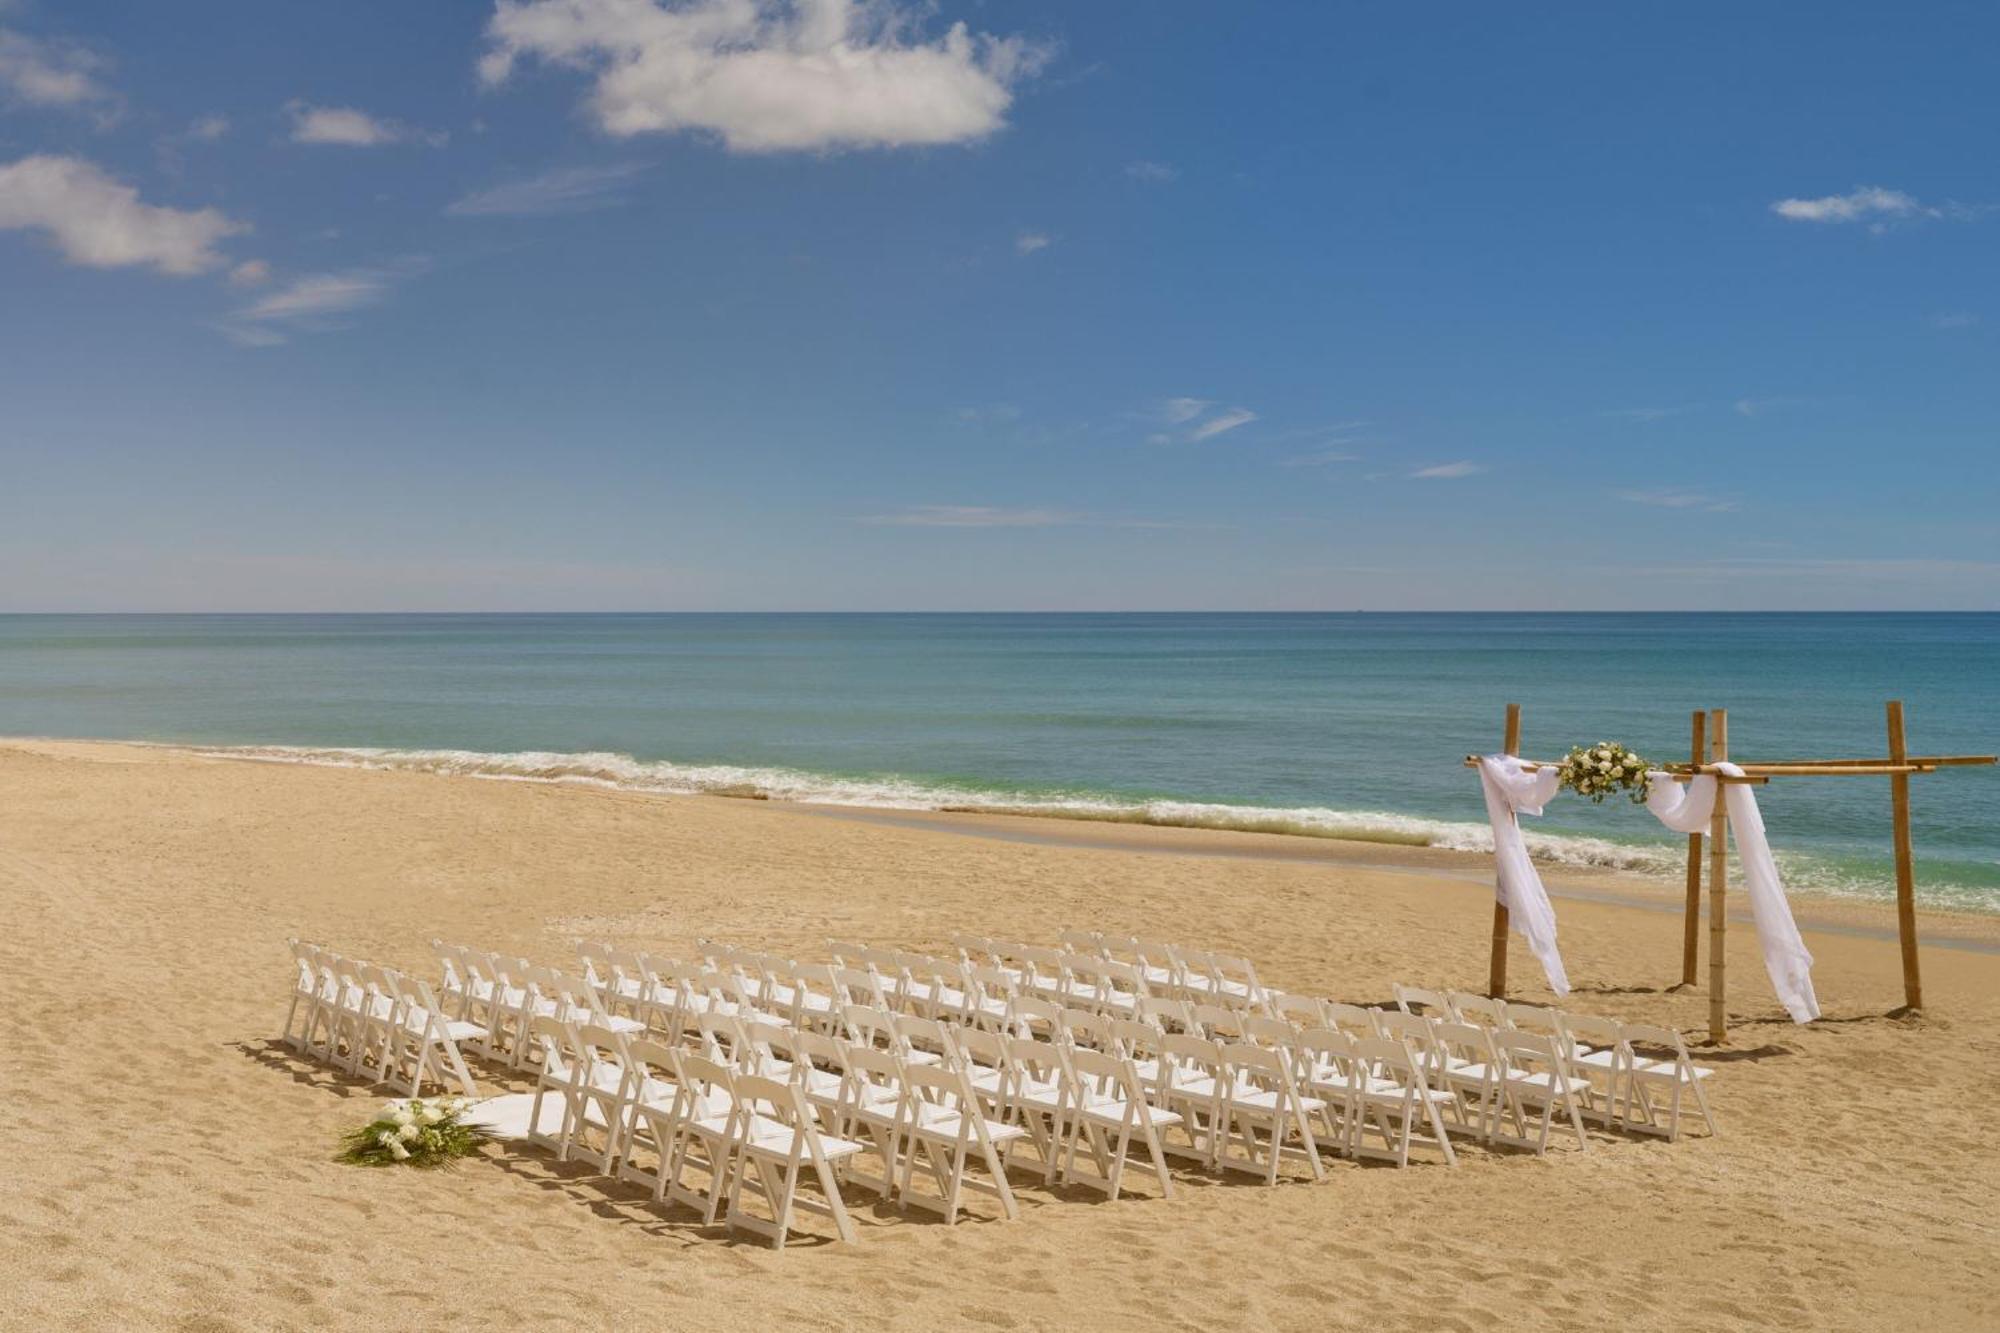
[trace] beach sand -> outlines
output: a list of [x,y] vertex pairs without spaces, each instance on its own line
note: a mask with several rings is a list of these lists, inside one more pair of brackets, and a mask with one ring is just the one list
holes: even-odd
[[[340,1132],[369,1118],[376,1096],[281,1049],[292,934],[430,976],[432,936],[564,963],[584,938],[674,953],[701,935],[818,959],[829,935],[927,949],[966,929],[1049,942],[1062,926],[1147,931],[1253,956],[1268,983],[1360,1003],[1387,1002],[1392,981],[1477,988],[1484,981],[1492,889],[1480,858],[1280,837],[986,818],[833,813],[757,802],[231,761],[142,746],[0,743],[0,992],[9,1024],[0,1087],[12,1134],[0,1168],[0,1325],[11,1328],[649,1327],[1546,1329],[2000,1327],[2000,1156],[1979,1127],[2000,1096],[2000,925],[1975,918],[1924,918],[1955,946],[1925,949],[1926,1016],[1914,1023],[1885,1017],[1902,999],[1891,912],[1868,904],[1802,906],[1826,1020],[1804,1029],[1784,1021],[1746,923],[1729,934],[1733,1044],[1702,1053],[1722,1134],[1667,1143],[1600,1136],[1537,1158],[1465,1148],[1460,1167],[1365,1168],[1331,1161],[1326,1182],[1222,1183],[1183,1170],[1172,1201],[1143,1194],[1110,1204],[1024,1186],[1018,1222],[981,1217],[952,1228],[860,1204],[858,1245],[798,1241],[780,1256],[533,1151],[496,1149],[452,1172],[366,1171],[330,1160]],[[1705,1031],[1706,995],[1663,993],[1678,976],[1681,929],[1672,891],[1607,875],[1552,875],[1576,1008]],[[1517,940],[1511,967],[1521,999],[1548,998]]]

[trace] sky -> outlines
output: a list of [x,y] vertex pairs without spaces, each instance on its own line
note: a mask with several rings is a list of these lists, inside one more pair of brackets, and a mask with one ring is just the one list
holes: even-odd
[[0,611],[942,609],[1992,609],[2000,606],[2000,78],[2000,9],[1986,3],[1622,6],[844,3],[840,0],[526,0],[272,5],[0,0]]

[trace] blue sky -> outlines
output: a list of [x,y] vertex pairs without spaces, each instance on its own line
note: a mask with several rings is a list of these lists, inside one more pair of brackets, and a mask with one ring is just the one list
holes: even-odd
[[263,6],[0,0],[0,609],[1992,608],[1999,604],[2000,234],[1998,12],[1991,5],[1594,7],[977,4],[596,0]]

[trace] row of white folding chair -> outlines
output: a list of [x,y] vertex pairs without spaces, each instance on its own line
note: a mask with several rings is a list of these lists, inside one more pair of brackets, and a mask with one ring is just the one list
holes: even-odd
[[534,1017],[552,1017],[564,1022],[597,1024],[622,1032],[643,1031],[644,1021],[608,1011],[597,988],[587,978],[515,958],[433,940],[432,948],[444,971],[443,989],[458,997],[459,1017],[483,1030],[475,1048],[482,1057],[518,1069],[529,1067],[538,1052],[527,1031]]
[[1065,930],[1058,935],[1063,947],[1075,953],[1124,963],[1138,968],[1146,982],[1154,991],[1180,995],[1191,1000],[1259,1010],[1267,1009],[1271,992],[1260,982],[1253,962],[1246,956],[1195,948],[1146,937],[1113,935],[1092,931]]
[[1254,967],[1247,958],[1188,949],[1135,937],[1108,937],[1086,932],[1064,932],[1061,948],[1046,948],[976,935],[954,935],[952,943],[968,961],[994,963],[1016,977],[1023,990],[1059,1000],[1073,1007],[1093,1008],[1108,1012],[1129,1011],[1136,997],[1163,996],[1257,1010],[1267,1009],[1269,992],[1257,981]]
[[[782,1251],[801,1210],[827,1215],[843,1242],[857,1239],[839,1189],[836,1166],[864,1150],[863,1144],[824,1133],[796,1084],[735,1071],[708,1055],[592,1025],[580,1027],[537,1016],[530,1029],[543,1054],[531,1116],[530,1140],[556,1151],[561,1158],[586,1160],[603,1173],[650,1187],[656,1202],[687,1203],[712,1225],[721,1214],[727,1227],[760,1233]],[[808,1169],[820,1186],[817,1201],[800,1194]],[[553,1129],[544,1111],[553,1094],[562,1112]]]
[[[288,942],[295,963],[295,981],[283,1035],[286,1043],[347,1073],[372,1079],[408,1096],[420,1096],[425,1085],[456,1086],[468,1097],[477,1092],[458,1045],[479,1035],[476,1026],[452,1018],[438,1002],[427,982],[294,939]],[[303,1022],[296,1036],[292,1028],[304,1009]]]
[[[709,1013],[700,1017],[701,1055],[680,1052],[681,1061],[704,1060],[741,1078],[774,1080],[792,1089],[820,1114],[830,1144],[871,1146],[879,1164],[872,1174],[855,1161],[861,1154],[849,1146],[829,1147],[827,1157],[843,1166],[843,1177],[903,1206],[929,1207],[954,1222],[965,1189],[981,1189],[996,1194],[1007,1217],[1017,1214],[1002,1160],[1021,1129],[986,1118],[979,1094],[967,1083],[963,1066],[937,1052],[956,1052],[948,1027],[936,1021],[849,1005],[845,1015],[851,1041],[791,1027],[771,1015]],[[713,1205],[719,1197],[713,1175],[707,1196],[697,1197],[683,1181],[691,1148],[684,1140],[678,1157],[668,1154],[672,1174],[661,1190],[665,1197]],[[918,1167],[936,1186],[935,1195],[915,1187]],[[934,1051],[917,1050],[907,1037],[916,1028]],[[715,1148],[715,1127],[691,1131]],[[970,1175],[968,1167],[984,1165],[986,1180]]]
[[[981,1107],[1002,1175],[1017,1149],[1031,1147],[1039,1159],[1044,1181],[1083,1184],[1117,1197],[1129,1148],[1143,1148],[1167,1196],[1171,1191],[1158,1132],[1179,1118],[1148,1105],[1135,1072],[1090,1051],[1073,1069],[1067,1047],[993,1030],[850,1004],[844,1008],[845,1039],[722,1018],[704,1021],[705,1033],[721,1048],[742,1053],[736,1066],[751,1072],[797,1079],[831,1125],[848,1133],[871,1120],[855,1104],[857,1099],[893,1100],[895,1084],[882,1061],[903,1069],[925,1069],[963,1078]],[[871,1118],[883,1150],[890,1128],[880,1110]],[[907,1175],[911,1168],[907,1133],[898,1152]],[[864,1182],[884,1189],[880,1176]],[[1097,1169],[1078,1159],[1086,1152]]]
[[1701,1084],[1715,1071],[1695,1064],[1680,1032],[1659,1025],[1635,1024],[1543,1006],[1508,1002],[1459,991],[1441,992],[1399,985],[1394,988],[1400,1010],[1437,1017],[1441,1014],[1494,1031],[1524,1031],[1548,1038],[1564,1057],[1570,1081],[1577,1086],[1584,1116],[1610,1128],[1677,1139],[1680,1133],[1683,1097],[1689,1095],[1709,1134],[1718,1129]]

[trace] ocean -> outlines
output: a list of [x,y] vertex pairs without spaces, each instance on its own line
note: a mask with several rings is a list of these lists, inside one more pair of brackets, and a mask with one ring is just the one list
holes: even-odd
[[[1469,849],[1489,848],[1477,780],[1461,758],[1499,748],[1504,704],[1524,704],[1524,754],[1547,759],[1578,743],[1619,739],[1654,760],[1686,759],[1690,709],[1728,707],[1733,754],[1758,759],[1884,755],[1884,700],[1905,700],[1913,754],[2000,751],[2000,614],[798,614],[0,615],[0,734],[173,742],[280,760],[364,765],[677,792],[758,792],[776,799],[876,807],[1017,810],[1073,817],[1251,829]],[[1777,778],[1758,794],[1791,888],[1886,899],[1893,891],[1886,778]],[[2000,770],[1978,767],[1912,779],[1920,900],[1936,906],[2000,912]],[[1678,876],[1682,842],[1626,802],[1595,806],[1566,794],[1529,826],[1531,850],[1548,861]]]

